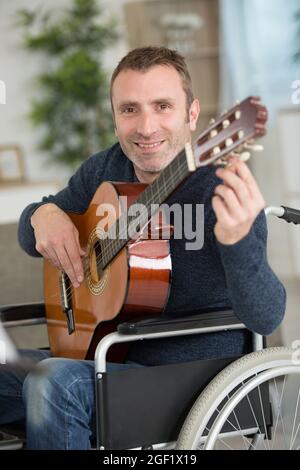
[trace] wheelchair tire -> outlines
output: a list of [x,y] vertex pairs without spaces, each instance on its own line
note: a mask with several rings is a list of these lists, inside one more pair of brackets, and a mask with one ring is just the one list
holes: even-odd
[[[254,450],[260,445],[264,449],[298,448],[300,444],[300,405],[299,401],[300,391],[300,355],[298,349],[278,348],[269,348],[248,354],[230,364],[215,377],[202,392],[195,402],[188,415],[180,432],[176,445],[176,449],[200,449],[225,448],[236,449],[236,442],[232,445],[224,444],[224,439],[234,440],[241,439],[242,448]],[[272,418],[275,435],[280,427],[279,439],[278,443],[272,442],[274,435],[265,425],[259,426],[255,417],[253,429],[242,429],[232,423],[232,416],[236,418],[235,408],[245,396],[253,415],[253,411],[249,398],[248,392],[256,387],[260,396],[260,385],[267,382],[272,400]],[[283,402],[287,377],[293,377],[291,392],[296,393],[295,412],[294,416],[290,416],[289,412],[282,416],[279,407]],[[286,416],[292,428],[291,434],[283,437],[285,416]],[[219,432],[230,414],[231,419],[227,422],[232,428],[232,433]],[[280,377],[280,382],[274,384],[268,380]],[[278,389],[281,385],[282,389],[281,396],[278,396]],[[296,377],[298,389],[293,385]],[[293,402],[289,399],[289,407]],[[235,418],[234,422],[239,423]]]

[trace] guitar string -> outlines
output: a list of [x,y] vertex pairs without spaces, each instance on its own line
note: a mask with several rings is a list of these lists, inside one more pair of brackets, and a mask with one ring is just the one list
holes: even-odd
[[[186,159],[180,163],[180,158],[183,154],[184,150],[178,154],[176,159],[178,163],[178,167],[169,180],[167,180],[168,184],[166,186],[166,180],[162,181],[167,191],[171,188],[174,182],[176,177],[181,173],[183,168],[187,163]],[[99,255],[96,255],[95,259],[96,263],[101,259],[103,259],[108,253],[110,256],[113,254],[115,245],[117,241],[120,241],[120,233],[119,238],[115,240],[109,240],[109,242]],[[84,278],[90,273],[90,258],[87,256],[82,258],[82,262],[86,264],[84,267]],[[156,192],[152,194],[148,202],[149,205],[153,203],[156,197],[161,193],[160,187]],[[71,286],[66,289],[66,295],[69,295],[73,288],[73,286]],[[55,297],[60,298],[60,295],[54,294],[49,298],[53,298]],[[220,157],[216,157],[213,161],[209,161],[208,165],[212,164],[212,163]],[[222,158],[227,158],[233,150],[233,148],[227,156],[223,156]],[[150,220],[147,222],[145,222],[143,230],[147,224],[149,224]],[[149,213],[146,207],[144,215]],[[122,235],[126,235],[126,232],[122,232]],[[128,241],[127,239],[124,246],[126,246]],[[111,226],[116,224],[120,218]],[[142,218],[142,216],[139,217]]]
[[[187,163],[185,159],[184,162],[179,164],[179,157],[178,160],[178,167],[177,169],[172,176],[172,177],[168,182],[168,187],[165,183],[165,186],[167,190],[171,189],[173,183],[182,170],[182,167]],[[84,268],[84,276],[87,276],[90,272],[90,258],[86,256],[82,258],[83,262],[87,263],[85,267]],[[152,201],[150,197],[149,201],[149,205],[153,203],[155,198],[160,194],[160,189],[159,187],[157,192],[152,194]],[[74,287],[72,285],[66,289],[66,295],[68,296]],[[95,260],[97,265],[97,263],[101,258],[103,258],[103,252],[100,253],[102,254],[96,256]],[[53,294],[53,295],[48,298],[60,298],[60,295],[56,294]],[[110,250],[103,251],[106,253],[113,254],[113,250],[108,249]],[[120,239],[115,240],[111,241],[111,246],[115,245],[115,242]],[[149,221],[145,223],[145,227],[146,225],[151,221]],[[210,164],[214,162],[217,158],[216,159],[209,163]],[[145,216],[147,212],[148,213],[147,209],[146,207],[146,211]],[[124,246],[126,246],[127,242],[126,242]],[[228,157],[230,154],[229,152]],[[179,153],[178,158],[180,155]],[[173,177],[174,181],[172,179]]]
[[[179,161],[183,156],[187,157],[184,148],[171,163],[172,164],[177,160],[177,168],[169,180],[163,179],[162,183],[165,187],[167,191],[171,188],[172,182],[173,184],[172,177],[174,180],[181,172],[183,168],[187,163],[186,157],[182,162]],[[120,233],[117,239],[109,239],[107,238],[103,240],[108,240],[108,242],[105,246],[105,254],[102,249],[100,257],[103,258],[108,254],[110,257],[115,252],[116,241],[120,241]],[[227,159],[234,150],[234,149],[242,144],[241,139],[239,139],[228,153],[222,156],[223,159]],[[203,166],[207,166],[212,164],[221,157],[217,155],[208,157],[208,160]],[[152,204],[161,191],[159,187],[157,192],[152,194],[152,199],[153,200],[149,199],[148,204]],[[124,214],[122,214],[118,220],[112,225],[107,233],[112,229]],[[166,182],[171,183],[167,188]],[[122,232],[122,236],[126,235],[126,232]],[[192,152],[195,153],[195,144]],[[180,183],[178,183],[175,188],[176,189]],[[128,225],[126,220],[126,227]],[[136,219],[133,221],[136,222]],[[95,260],[98,261],[98,259]]]
[[[180,159],[177,157],[178,163],[178,167],[169,180],[167,180],[168,185],[164,179],[166,191],[170,190],[175,182],[175,178],[180,175],[184,166],[187,164],[186,160],[182,163],[179,164]],[[107,249],[101,252],[101,254],[96,256],[96,264],[102,258],[109,253],[110,257],[112,255],[114,250],[112,249],[116,241],[120,241],[118,239],[111,241],[111,246]],[[87,276],[90,272],[90,259],[88,256],[84,256],[82,259],[83,264],[86,263],[86,266],[84,266],[84,276]],[[152,193],[148,203],[149,205],[153,203],[159,194],[162,194],[159,187],[157,192]],[[73,286],[71,286],[66,289],[66,295],[69,295],[73,288]],[[146,207],[142,214],[140,218],[148,214],[147,208]],[[60,298],[60,295],[54,294],[49,298],[56,298],[54,297]],[[150,220],[146,222],[143,228],[148,224],[149,224]],[[122,235],[127,235],[123,230]],[[127,241],[124,245],[126,246]],[[179,153],[178,157],[181,155]],[[119,236],[120,238],[120,233]]]
[[[175,181],[175,178],[182,172],[183,168],[186,164],[186,159],[182,162],[180,162],[180,157],[181,157],[186,154],[181,151],[178,155],[176,159],[179,164],[179,161],[181,166],[176,169],[167,182],[168,182],[168,188],[166,185],[166,179],[163,179],[163,185],[164,183],[167,190],[171,189],[171,188]],[[109,240],[108,238],[108,242],[105,247],[105,252],[104,256],[105,258],[107,254],[111,256],[113,254],[115,246],[115,240]],[[150,195],[149,202],[148,200],[148,205],[151,205],[157,198],[160,194],[162,194],[161,188],[158,188],[158,190]],[[118,240],[120,240],[122,234],[122,237],[126,235],[127,231],[127,224],[128,226],[127,222],[125,228],[126,232],[122,231],[119,234]],[[171,163],[171,165],[174,161],[174,159]],[[120,218],[124,216],[122,214]],[[142,218],[141,215],[140,218]]]
[[[108,243],[101,249],[101,254],[96,256],[96,263],[100,258],[104,258],[112,256],[115,250],[116,243],[123,237],[127,234],[127,223],[124,230],[123,228],[118,234],[118,238],[113,240],[105,238],[104,240],[108,240]],[[175,179],[178,175],[182,173],[183,168],[187,162],[185,161],[179,165],[177,169],[169,180],[167,180],[168,185],[165,180],[163,181],[166,191],[169,191],[172,187],[174,185]],[[157,198],[162,192],[160,187],[157,192],[152,193],[146,205],[151,205]],[[147,207],[144,207],[140,214],[138,218],[143,220],[143,217],[148,216],[148,211]],[[121,217],[125,218],[126,214],[122,214],[119,219],[118,218],[110,229],[115,226],[118,221]],[[143,228],[150,222],[146,220],[143,226]],[[128,240],[126,240],[125,245],[126,245]],[[137,218],[133,221],[136,222]]]
[[[108,256],[110,257],[114,254],[116,242],[120,241],[120,238],[127,235],[128,230],[127,229],[127,223],[124,231],[123,228],[118,235],[118,238],[115,240],[110,240],[104,247],[101,251],[101,254],[96,256],[96,263],[101,258],[105,258]],[[179,165],[179,157],[178,160],[178,167],[169,180],[164,179],[162,183],[165,187],[165,192],[168,192],[172,187],[174,185],[175,179],[178,176],[183,173],[182,171],[186,165],[186,160]],[[152,204],[162,192],[160,187],[157,192],[152,193],[147,204],[148,206]],[[138,218],[143,220],[143,217],[148,216],[148,210],[145,206]],[[143,225],[143,229],[149,224],[150,220],[146,220]],[[125,246],[128,241],[126,236]],[[177,183],[175,189],[179,184],[181,183]],[[118,222],[119,218],[114,224],[114,225]],[[136,222],[137,218],[133,221]],[[166,198],[169,196],[167,194]],[[143,230],[138,231],[142,232]],[[126,214],[123,215],[126,216]]]
[[[167,192],[170,190],[178,175],[182,173],[183,168],[187,163],[186,159],[181,162],[179,157],[185,155],[184,150],[178,155],[177,162],[177,168],[169,180],[164,179],[162,182]],[[109,240],[111,239],[106,238],[103,240],[108,240],[108,242],[101,251],[101,254],[96,257],[96,262],[98,262],[100,258],[105,258],[108,254],[111,258],[115,250],[116,242],[120,241],[121,233],[123,238],[127,232],[121,231],[117,239]],[[149,197],[148,206],[155,202],[156,199],[159,194],[162,193],[161,188],[158,188],[158,192],[152,193],[150,199]],[[146,207],[145,210],[138,218],[142,219],[144,215],[148,215],[148,210]],[[127,214],[122,214],[120,217],[110,228],[111,229],[118,221],[122,217]],[[210,165],[218,158],[216,157],[213,161],[209,160],[209,163],[206,165]],[[143,228],[151,221],[149,220],[144,223]],[[178,187],[180,183],[177,183],[174,189]],[[126,222],[125,231],[128,225]],[[136,222],[137,218],[132,222]],[[128,240],[127,239],[124,246],[125,246]],[[187,171],[189,166],[186,166]],[[142,229],[138,232],[144,231]],[[167,195],[164,200],[169,196]],[[227,157],[229,156],[231,152],[230,152]]]

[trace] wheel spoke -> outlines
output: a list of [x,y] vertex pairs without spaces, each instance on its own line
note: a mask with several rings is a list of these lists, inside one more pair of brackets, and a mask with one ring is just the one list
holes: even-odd
[[[280,417],[282,428],[282,430],[283,438],[285,442],[285,448],[288,449],[289,447],[287,441],[287,433],[285,429],[284,420],[281,412],[282,406],[282,402],[286,385],[286,376],[284,376],[284,378],[281,392],[280,397],[279,403],[277,407],[277,413],[276,422],[275,426],[273,444],[272,449],[273,451],[276,441],[276,435],[278,427],[278,422]],[[274,389],[276,394],[276,398],[279,394],[278,391],[277,382],[276,378],[273,379],[274,383]],[[278,403],[278,400],[276,400],[276,403]]]
[[300,389],[298,388],[297,400],[295,413],[294,414],[293,426],[291,436],[291,444],[289,448],[291,450],[293,446],[296,439],[296,438],[299,428],[300,423],[298,424],[296,432],[294,436],[294,439],[293,437],[295,426],[298,411],[299,401],[299,395]]
[[238,448],[250,450],[263,449],[271,450],[284,448],[285,443],[288,449],[295,449],[299,447],[300,421],[300,364],[296,364],[293,360],[294,350],[283,347],[279,348],[269,348],[248,354],[233,362],[220,372],[207,386],[202,392],[193,406],[187,418],[178,439],[177,449],[195,449],[201,443],[205,449],[234,449]]

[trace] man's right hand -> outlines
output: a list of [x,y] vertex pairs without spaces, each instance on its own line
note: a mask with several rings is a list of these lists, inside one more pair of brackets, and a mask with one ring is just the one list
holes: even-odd
[[77,229],[67,214],[54,204],[50,203],[41,206],[34,212],[31,218],[31,224],[34,230],[36,242],[36,250],[46,259],[58,268],[64,271],[68,276],[74,287],[78,287],[84,278],[83,264],[81,258],[85,253],[81,248],[79,238],[79,234]]

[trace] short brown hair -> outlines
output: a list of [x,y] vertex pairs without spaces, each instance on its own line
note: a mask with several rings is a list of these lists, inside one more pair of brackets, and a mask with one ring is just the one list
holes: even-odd
[[194,100],[192,88],[192,82],[184,57],[174,50],[164,47],[149,46],[134,49],[121,59],[121,60],[113,72],[110,84],[110,90],[111,106],[112,104],[112,86],[118,74],[124,70],[131,70],[146,71],[156,65],[165,65],[174,68],[179,74],[181,78],[184,91],[185,91],[187,102],[187,113],[189,110],[190,106]]

